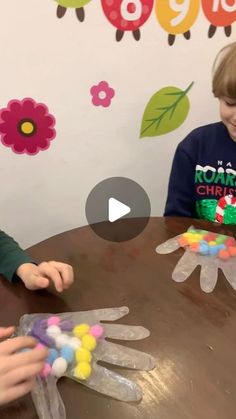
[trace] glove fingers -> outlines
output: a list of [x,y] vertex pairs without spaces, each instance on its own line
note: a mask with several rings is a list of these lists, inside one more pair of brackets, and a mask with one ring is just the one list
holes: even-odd
[[149,336],[150,334],[149,330],[141,326],[132,326],[117,324],[103,324],[105,331],[105,336],[111,338],[111,339],[128,340],[136,340],[143,339]]
[[100,342],[95,354],[94,354],[97,359],[111,364],[133,369],[144,370],[148,371],[154,368],[155,364],[155,359],[150,355],[146,353],[130,348],[109,342],[103,340]]
[[[93,310],[79,312],[75,312],[69,313],[69,316],[75,323],[77,322],[81,323],[82,322],[91,324],[92,323],[99,323],[99,321],[113,321],[117,320],[121,318],[129,313],[129,311],[128,307],[123,306],[123,307],[112,308],[108,308]],[[64,313],[60,314],[63,315],[68,314],[68,313]]]
[[175,237],[170,239],[156,247],[156,252],[160,254],[168,254],[177,250],[180,246],[177,239],[178,239],[179,236],[177,236]]
[[235,260],[234,257],[232,261],[226,261],[221,263],[220,267],[224,274],[227,280],[235,291],[236,289],[236,273],[235,264]]
[[36,377],[36,381],[33,389],[31,392],[32,397],[39,419],[53,419],[55,418],[66,419],[65,407],[61,398],[59,391],[58,391],[55,377],[50,376],[46,379],[41,379],[40,377]]
[[[138,385],[122,376],[114,372],[96,364],[95,364],[91,378],[87,381],[83,382],[86,386],[98,392],[117,399],[128,402],[133,401],[139,401],[142,397],[142,390]],[[79,381],[74,377],[69,377],[77,381]]]
[[97,319],[97,320],[106,321],[113,321],[117,320],[121,318],[129,313],[129,311],[128,307],[122,306],[124,307],[110,308],[109,308],[94,310],[93,313]]
[[[215,263],[215,259],[210,259],[207,257],[202,264],[202,266],[200,276],[200,286],[203,291],[207,293],[208,293],[212,292],[215,287],[217,282],[218,272],[218,267]],[[202,256],[202,258],[206,258],[206,256]]]
[[186,250],[184,254],[181,258],[177,264],[172,274],[172,277],[174,281],[178,282],[182,282],[186,280],[191,274],[199,263],[198,257],[196,256],[198,255],[193,252],[187,251]]

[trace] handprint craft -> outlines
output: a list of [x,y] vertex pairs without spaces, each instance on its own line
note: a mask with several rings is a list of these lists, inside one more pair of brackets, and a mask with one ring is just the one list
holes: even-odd
[[145,338],[150,334],[148,330],[140,326],[132,326],[100,322],[117,320],[130,312],[126,307],[93,310],[82,312],[62,313],[58,315],[46,314],[37,314],[25,315],[21,318],[19,327],[18,334],[35,336],[39,342],[49,348],[49,356],[40,375],[36,380],[36,384],[32,392],[32,396],[38,415],[40,419],[66,419],[66,414],[63,402],[57,389],[57,381],[60,377],[65,376],[83,384],[99,392],[123,401],[136,401],[142,399],[142,390],[138,385],[122,376],[96,363],[101,360],[107,363],[124,367],[148,371],[154,368],[155,360],[151,355],[111,342],[105,341],[106,337],[113,339],[126,340],[137,340]]
[[173,280],[177,282],[183,282],[189,277],[198,265],[201,265],[200,284],[202,290],[207,293],[212,292],[216,285],[218,277],[218,269],[221,269],[232,288],[236,291],[236,243],[235,238],[221,234],[218,234],[204,230],[195,229],[194,227],[190,227],[186,232],[168,240],[157,247],[156,252],[160,254],[170,254],[182,246],[186,251],[177,264],[172,274]]

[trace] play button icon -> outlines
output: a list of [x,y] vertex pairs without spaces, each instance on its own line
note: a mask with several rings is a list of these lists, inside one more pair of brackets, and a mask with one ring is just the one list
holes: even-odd
[[149,219],[151,210],[150,201],[146,192],[138,183],[128,178],[120,177],[111,177],[100,182],[93,188],[88,197],[86,203],[86,217],[90,226],[96,234],[106,240],[121,242],[129,240],[135,237],[141,233],[145,227]]
[[110,222],[113,222],[117,220],[130,213],[131,212],[131,208],[123,203],[114,198],[109,198],[109,205],[108,214],[108,218]]

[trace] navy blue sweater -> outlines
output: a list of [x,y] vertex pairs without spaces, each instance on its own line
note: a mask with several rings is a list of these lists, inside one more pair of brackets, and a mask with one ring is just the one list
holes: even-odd
[[[214,221],[219,207],[219,199],[227,195],[236,195],[236,143],[231,138],[226,128],[222,122],[218,122],[197,128],[190,133],[177,147],[173,161],[169,182],[167,201],[164,213],[165,216],[176,216],[195,217]],[[236,224],[236,207],[230,202],[225,206],[223,206],[223,222],[227,224],[232,223]],[[222,198],[220,203],[222,207]]]

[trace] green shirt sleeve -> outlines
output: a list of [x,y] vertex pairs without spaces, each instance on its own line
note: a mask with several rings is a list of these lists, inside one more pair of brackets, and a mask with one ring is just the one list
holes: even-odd
[[0,274],[10,281],[12,281],[15,273],[19,266],[25,263],[35,263],[29,255],[24,251],[23,251],[15,240],[2,231],[0,231]]

